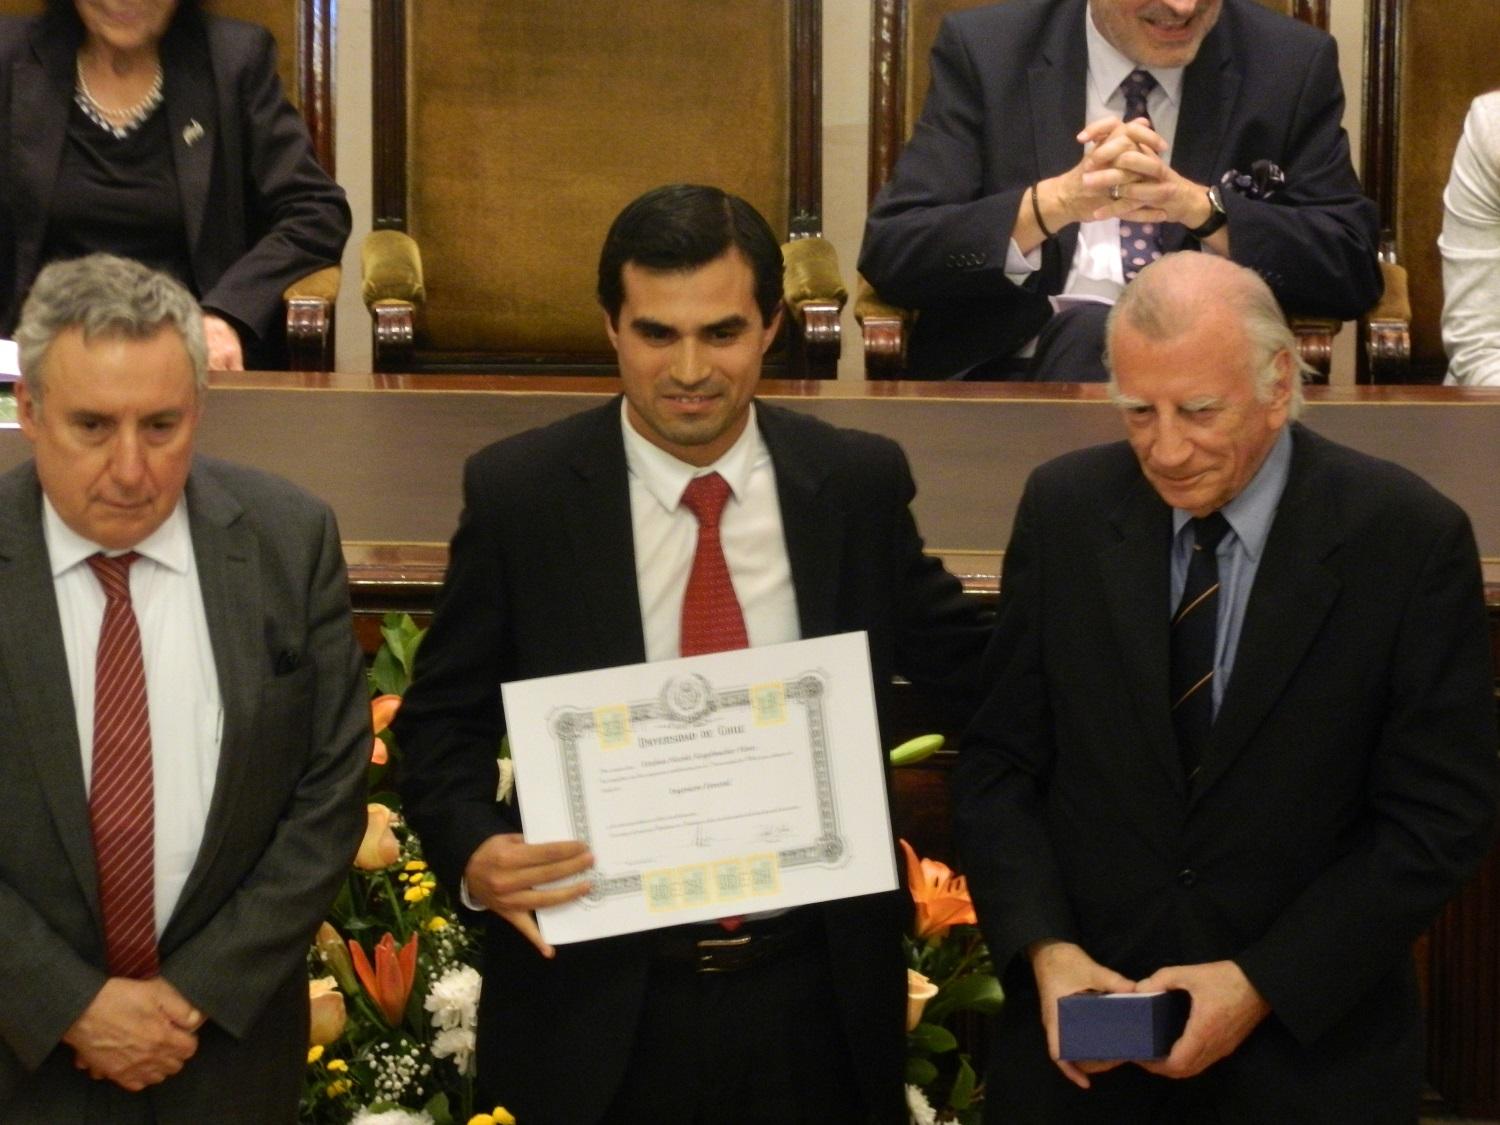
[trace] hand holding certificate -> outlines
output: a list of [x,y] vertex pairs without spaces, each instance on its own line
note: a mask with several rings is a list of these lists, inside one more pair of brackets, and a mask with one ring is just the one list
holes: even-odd
[[595,860],[589,893],[573,902],[541,908],[537,917],[546,940],[561,943],[889,890],[896,886],[884,777],[865,635],[848,635],[504,684],[504,704],[528,842],[576,839],[586,842]]

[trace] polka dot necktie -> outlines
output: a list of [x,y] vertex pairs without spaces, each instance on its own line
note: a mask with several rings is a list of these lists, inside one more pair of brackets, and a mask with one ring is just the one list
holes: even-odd
[[1192,522],[1194,541],[1181,600],[1171,622],[1170,676],[1172,716],[1184,774],[1190,783],[1198,771],[1213,725],[1213,687],[1220,585],[1216,550],[1230,527],[1223,514],[1216,512]]
[[106,601],[96,658],[94,721],[89,811],[98,878],[108,972],[113,976],[146,979],[158,973],[154,904],[154,791],[148,701],[138,623],[130,600],[129,567],[140,556],[130,552],[111,558],[98,553],[87,560],[104,590]]
[[721,543],[719,527],[720,517],[731,491],[727,481],[716,472],[692,479],[684,491],[681,503],[695,514],[699,524],[697,544],[684,598],[681,621],[680,655],[687,656],[749,647],[743,614],[735,593]]
[[[1127,283],[1133,280],[1143,268],[1161,257],[1160,225],[1155,223],[1139,223],[1121,219],[1119,225],[1123,275]],[[1119,87],[1125,100],[1124,121],[1143,118],[1150,123],[1147,101],[1149,93],[1158,85],[1155,79],[1147,70],[1135,69],[1123,80]]]

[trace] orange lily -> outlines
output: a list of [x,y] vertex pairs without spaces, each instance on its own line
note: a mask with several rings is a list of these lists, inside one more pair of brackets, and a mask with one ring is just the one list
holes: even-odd
[[955,876],[946,864],[930,859],[919,859],[907,841],[903,839],[898,841],[905,854],[909,889],[916,908],[916,937],[925,940],[942,940],[952,926],[958,924],[977,925],[977,919],[964,876]]
[[415,979],[418,937],[414,933],[398,951],[392,933],[386,932],[375,947],[375,960],[373,968],[360,943],[350,939],[349,946],[356,973],[366,993],[391,1027],[400,1026]]
[[402,696],[387,693],[376,697],[371,702],[372,726],[375,737],[372,744],[371,763],[377,765],[385,765],[388,760],[388,750],[385,742],[377,736],[388,729],[401,705]]

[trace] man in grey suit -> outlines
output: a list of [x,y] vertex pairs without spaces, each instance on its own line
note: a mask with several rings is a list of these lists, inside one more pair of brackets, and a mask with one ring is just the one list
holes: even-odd
[[362,827],[362,767],[370,729],[360,654],[352,630],[338,533],[330,510],[281,480],[193,455],[203,400],[205,352],[199,308],[182,286],[133,262],[99,255],[47,267],[29,296],[17,334],[23,374],[17,407],[35,458],[0,478],[0,772],[8,829],[0,857],[0,925],[8,947],[0,967],[0,1113],[6,1123],[295,1121],[307,1040],[306,947],[354,853]]

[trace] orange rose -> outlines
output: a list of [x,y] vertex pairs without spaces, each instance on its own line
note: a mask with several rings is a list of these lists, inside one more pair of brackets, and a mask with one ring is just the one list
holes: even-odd
[[909,844],[903,839],[898,841],[905,852],[909,891],[916,906],[916,937],[923,940],[941,940],[955,924],[978,924],[964,876],[955,876],[949,867],[935,860],[919,859]]
[[354,861],[355,866],[363,870],[380,870],[396,862],[400,855],[400,845],[391,827],[397,816],[389,807],[378,803],[367,804],[367,823],[365,833]]
[[337,990],[335,978],[330,976],[309,981],[310,1023],[310,1046],[326,1045],[336,1041],[343,1031],[346,1023],[346,1009],[343,995]]

